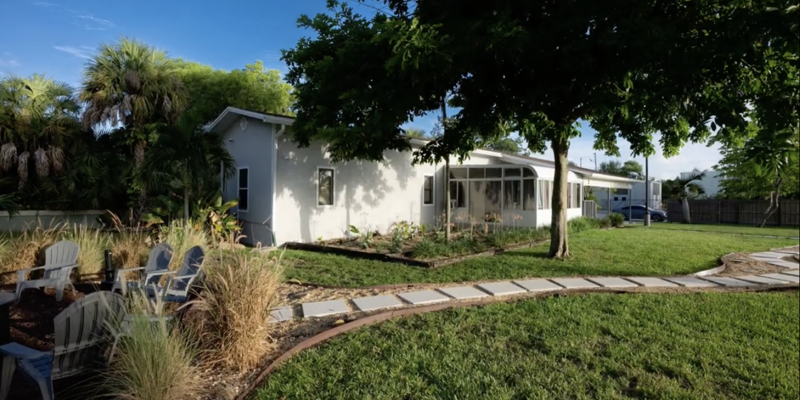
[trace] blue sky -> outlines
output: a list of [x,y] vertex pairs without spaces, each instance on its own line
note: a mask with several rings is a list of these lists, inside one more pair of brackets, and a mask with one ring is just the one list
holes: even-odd
[[[25,76],[35,73],[41,73],[74,86],[79,87],[83,65],[100,43],[114,41],[119,35],[135,38],[165,50],[171,55],[226,69],[242,68],[245,64],[260,60],[269,68],[286,71],[286,66],[280,59],[280,50],[293,47],[301,37],[314,34],[296,27],[296,19],[302,14],[325,12],[325,0],[280,0],[262,1],[250,0],[208,1],[142,0],[126,3],[91,0],[58,0],[42,1],[20,0],[0,0],[0,26],[4,27],[4,34],[0,36],[0,73],[12,73]],[[650,158],[651,175],[661,178],[673,178],[681,172],[712,167],[720,158],[718,148],[709,148],[702,144],[685,146],[679,156],[666,159],[659,155]],[[586,122],[582,127],[583,136],[572,141],[569,158],[585,167],[594,165],[593,132]],[[407,124],[429,131],[435,121],[434,115]],[[353,0],[356,10],[370,16],[374,10]],[[623,161],[631,158],[628,143],[620,143]],[[598,152],[598,163],[612,159]],[[552,159],[551,153],[547,152],[542,157]]]

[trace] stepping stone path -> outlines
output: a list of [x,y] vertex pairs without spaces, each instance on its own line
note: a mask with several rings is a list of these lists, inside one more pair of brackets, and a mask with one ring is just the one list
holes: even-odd
[[486,292],[494,296],[512,295],[514,294],[525,293],[527,290],[510,282],[494,282],[492,283],[488,283],[478,284],[477,287]]
[[751,276],[736,276],[737,279],[749,282],[756,283],[766,284],[770,285],[777,284],[783,284],[787,283],[786,281],[774,279],[772,278],[760,276],[755,276],[749,275]]
[[685,287],[718,287],[719,285],[708,281],[696,278],[690,277],[670,277],[663,279]]
[[632,282],[621,278],[611,277],[598,277],[596,278],[586,278],[590,281],[596,284],[606,288],[623,288],[638,287],[638,284]]
[[378,296],[366,297],[351,299],[359,311],[371,311],[381,309],[399,307],[404,304],[394,296],[390,295],[382,295]]
[[598,288],[599,286],[587,280],[580,278],[554,278],[556,279],[551,279],[551,281],[567,289],[577,289],[594,288]]
[[561,290],[563,287],[544,279],[534,279],[532,280],[514,281],[515,284],[531,292],[547,291],[556,290]]
[[463,287],[453,287],[437,289],[441,292],[455,299],[459,300],[463,300],[480,298],[490,296],[486,293],[471,286],[465,286]]
[[331,300],[327,301],[304,303],[302,305],[303,316],[306,318],[313,317],[321,317],[338,314],[348,313],[350,309],[343,300]]
[[[735,288],[753,288],[777,285],[787,285],[796,286],[800,281],[800,263],[781,259],[792,252],[778,250],[751,254],[751,258],[785,268],[779,273],[732,277],[708,276],[655,277],[603,277],[532,279],[494,282],[454,287],[445,287],[429,290],[355,298],[351,299],[356,311],[364,312],[402,307],[409,305],[426,305],[451,301],[477,299],[492,296],[505,296],[518,294],[553,291],[566,291],[578,289],[628,288],[645,287],[675,287],[698,288],[724,287]],[[333,300],[300,304],[302,315],[295,315],[293,306],[283,306],[271,310],[271,322],[276,323],[298,318],[311,318],[350,313],[351,311],[344,299]]]
[[630,277],[625,279],[627,279],[640,285],[646,287],[674,287],[679,286],[674,283],[659,278],[647,277]]
[[398,296],[407,302],[413,305],[420,305],[437,303],[444,302],[450,300],[448,297],[438,292],[431,290],[422,291],[405,293],[398,294]]

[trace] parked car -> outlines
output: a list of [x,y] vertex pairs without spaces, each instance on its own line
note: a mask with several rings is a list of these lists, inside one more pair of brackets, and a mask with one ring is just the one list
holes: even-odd
[[[645,215],[645,206],[641,205],[634,205],[632,206],[627,206],[618,208],[613,210],[614,213],[618,213],[623,215],[625,220],[634,219],[643,220]],[[651,221],[658,222],[667,222],[667,213],[662,210],[657,210],[649,207],[649,210]]]

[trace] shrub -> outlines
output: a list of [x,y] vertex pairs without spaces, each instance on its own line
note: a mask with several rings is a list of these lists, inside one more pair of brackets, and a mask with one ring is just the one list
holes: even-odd
[[110,247],[110,239],[107,233],[103,233],[99,230],[90,228],[86,223],[82,224],[73,224],[71,229],[66,230],[65,239],[70,240],[79,245],[80,249],[78,256],[78,272],[83,277],[96,277],[102,274],[105,268],[104,255],[104,251]]
[[0,250],[0,269],[3,273],[0,277],[3,283],[16,283],[16,276],[15,271],[42,265],[44,262],[42,250],[59,240],[63,237],[67,228],[67,224],[55,224],[51,223],[49,227],[44,227],[40,222],[27,224],[22,231],[4,234],[5,245]]
[[111,241],[110,248],[112,252],[112,263],[117,268],[130,268],[144,265],[146,263],[150,248],[152,247],[153,242],[146,231],[142,230],[122,230],[115,234]]
[[610,228],[612,224],[609,218],[607,217],[598,220],[598,227],[601,229],[606,229]]
[[272,345],[269,341],[271,327],[269,323],[271,310],[277,305],[277,294],[282,278],[282,271],[279,260],[253,251],[219,251],[208,257],[205,275],[198,298],[190,303],[194,316],[186,319],[186,326],[203,344],[204,349],[201,353],[201,359],[209,365],[227,367],[244,371],[255,366]]
[[576,233],[592,229],[597,229],[599,226],[598,220],[593,218],[584,217],[580,217],[568,221],[568,230],[573,233]]
[[103,384],[97,388],[102,391],[101,397],[143,400],[158,400],[198,398],[202,393],[204,385],[193,362],[196,347],[190,339],[171,324],[161,313],[161,304],[152,305],[143,293],[135,292],[128,297],[128,306],[132,316],[126,325],[125,335],[121,337],[111,363],[103,374]]
[[624,224],[624,217],[622,214],[618,213],[611,213],[608,218],[611,224],[611,226],[616,227],[622,227]]

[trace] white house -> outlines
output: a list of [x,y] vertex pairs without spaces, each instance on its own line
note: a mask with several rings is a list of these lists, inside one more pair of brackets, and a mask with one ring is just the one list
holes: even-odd
[[[631,189],[619,189],[611,190],[611,194],[607,189],[599,188],[593,191],[594,196],[598,198],[600,206],[604,210],[608,210],[611,204],[610,209],[616,209],[630,204],[635,205],[645,205],[647,184],[644,180],[634,180]],[[650,194],[649,207],[659,209],[663,207],[662,186],[662,182],[658,179],[651,178],[649,182],[650,184]]]
[[[237,214],[242,223],[247,242],[275,245],[293,241],[308,242],[345,236],[349,226],[386,232],[394,222],[403,220],[432,226],[444,213],[444,187],[450,187],[453,222],[471,219],[486,221],[501,215],[505,221],[513,221],[518,226],[540,226],[550,224],[550,200],[554,170],[552,161],[476,149],[462,165],[451,159],[449,183],[445,182],[443,165],[412,165],[412,152],[386,151],[383,162],[354,161],[343,163],[331,163],[323,142],[317,142],[300,149],[291,139],[292,117],[265,114],[229,107],[207,128],[223,135],[225,144],[237,166],[237,174],[231,179],[220,182],[225,200],[239,198]],[[604,174],[581,168],[570,168],[568,180],[570,187],[568,218],[581,217],[584,186],[629,189],[635,180]],[[421,147],[426,141],[411,139],[412,147]]]
[[[721,188],[721,182],[724,178],[719,171],[712,169],[708,169],[704,171],[705,176],[697,182],[701,186],[705,192],[705,197],[712,198],[720,192]],[[695,172],[680,172],[680,179],[688,179],[692,177]]]

